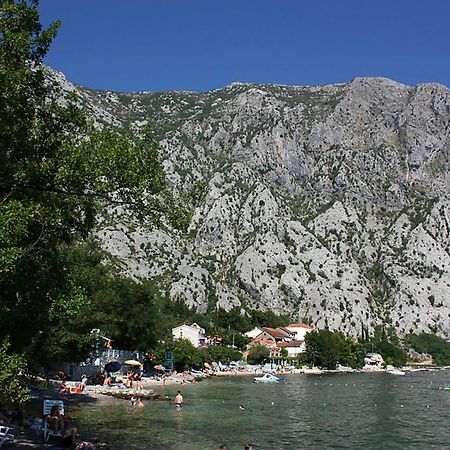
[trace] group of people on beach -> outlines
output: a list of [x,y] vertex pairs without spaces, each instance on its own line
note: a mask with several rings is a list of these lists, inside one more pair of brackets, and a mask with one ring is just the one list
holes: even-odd
[[126,379],[123,382],[124,386],[128,388],[139,387],[139,383],[141,380],[141,376],[136,372],[132,371],[128,371]]

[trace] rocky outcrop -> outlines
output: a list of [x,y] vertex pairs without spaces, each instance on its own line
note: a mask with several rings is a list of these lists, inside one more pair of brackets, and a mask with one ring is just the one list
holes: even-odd
[[147,123],[153,124],[159,140],[168,182],[172,189],[182,191],[201,181],[206,187],[203,199],[194,212],[188,234],[183,234],[166,229],[150,231],[124,217],[104,222],[99,232],[105,248],[123,260],[127,274],[138,277],[160,277],[171,295],[201,310],[239,306],[266,309],[292,314],[293,318],[355,334],[379,324],[393,325],[400,333],[432,331],[444,336],[450,336],[450,91],[442,85],[430,84],[409,87],[384,78],[358,78],[346,84],[314,87],[236,84],[205,93],[176,92],[127,94],[95,91],[77,87],[81,100],[95,115],[99,123],[138,129]]

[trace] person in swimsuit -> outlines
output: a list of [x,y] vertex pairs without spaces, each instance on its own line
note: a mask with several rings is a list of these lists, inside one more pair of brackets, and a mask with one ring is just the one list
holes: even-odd
[[178,407],[182,407],[183,403],[183,396],[182,396],[180,391],[177,391],[177,394],[175,398],[175,405]]

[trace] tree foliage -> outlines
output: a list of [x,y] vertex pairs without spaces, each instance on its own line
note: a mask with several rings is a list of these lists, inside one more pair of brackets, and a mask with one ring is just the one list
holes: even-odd
[[306,352],[308,361],[314,366],[322,367],[331,369],[335,367],[339,360],[339,351],[340,351],[337,340],[334,337],[334,333],[325,329],[326,330],[312,331],[305,336]]
[[330,369],[334,369],[338,363],[352,368],[361,367],[363,363],[363,353],[361,345],[356,341],[338,332],[332,332],[327,329],[316,331],[312,331],[305,336],[306,352],[306,361],[314,366]]
[[417,335],[412,333],[405,336],[405,344],[419,353],[425,353],[431,355],[435,364],[440,365],[450,365],[450,343],[444,339],[432,334],[423,332]]
[[228,364],[233,361],[239,361],[242,357],[242,353],[238,350],[221,345],[212,346],[202,351],[204,360],[204,362],[212,363],[213,362],[219,362],[223,364]]
[[27,399],[27,390],[22,382],[26,368],[26,363],[24,359],[21,355],[10,353],[10,345],[8,341],[4,341],[0,346],[0,409],[15,409],[21,406]]
[[367,351],[373,351],[379,353],[383,358],[386,364],[394,365],[399,367],[405,365],[407,360],[407,355],[393,329],[386,330],[384,327],[375,327],[374,335],[367,341],[363,343],[363,345]]
[[[39,24],[38,0],[0,0],[0,337],[9,336],[14,349],[25,352],[29,359],[35,359],[46,347],[53,356],[65,349],[74,348],[67,356],[83,354],[89,344],[89,338],[80,339],[80,330],[85,330],[91,323],[88,313],[96,309],[92,295],[72,274],[71,262],[66,253],[67,248],[87,237],[93,229],[97,215],[104,207],[117,205],[154,225],[165,219],[176,227],[185,227],[189,219],[188,214],[166,190],[163,171],[158,158],[158,150],[150,132],[145,131],[139,136],[95,127],[73,94],[64,92],[42,62],[60,25],[57,21],[45,29]],[[118,288],[128,289],[120,281]],[[137,332],[144,333],[144,328],[137,327]],[[119,303],[116,295],[111,301]]]
[[269,359],[270,353],[269,349],[266,347],[262,345],[258,344],[259,345],[252,346],[249,351],[247,358],[247,362],[250,364],[262,364],[267,360]]

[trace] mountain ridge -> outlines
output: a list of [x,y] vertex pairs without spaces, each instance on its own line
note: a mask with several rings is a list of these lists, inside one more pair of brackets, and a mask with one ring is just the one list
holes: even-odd
[[186,236],[169,229],[147,230],[119,210],[101,223],[98,233],[105,249],[121,259],[126,275],[145,278],[158,276],[170,296],[202,311],[213,308],[254,307],[288,314],[319,327],[327,326],[353,334],[379,325],[392,326],[400,333],[431,331],[447,337],[450,333],[450,90],[435,83],[412,87],[384,78],[357,77],[349,83],[311,87],[298,86],[238,84],[203,93],[118,93],[91,90],[66,83],[64,89],[77,90],[82,104],[87,107],[102,126],[139,128],[148,123],[154,127],[170,188],[180,192],[202,183],[205,193],[195,210]]

